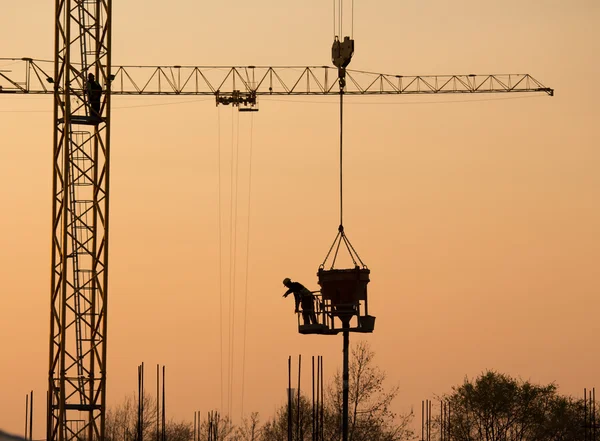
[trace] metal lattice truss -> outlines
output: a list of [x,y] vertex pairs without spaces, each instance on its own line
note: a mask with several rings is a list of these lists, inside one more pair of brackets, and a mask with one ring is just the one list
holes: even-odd
[[[51,325],[47,441],[103,441],[105,428],[108,232],[110,133],[110,103],[112,95],[201,95],[214,96],[218,104],[231,104],[252,111],[258,96],[285,96],[296,95],[331,96],[340,94],[340,75],[345,75],[344,95],[387,95],[538,92],[553,95],[553,89],[546,87],[528,74],[407,76],[382,74],[351,70],[340,71],[328,66],[290,67],[119,66],[111,68],[110,52],[111,26],[111,0],[56,0],[55,62],[30,59],[0,58],[0,94],[51,94],[54,98],[54,122],[53,229],[51,295]],[[92,101],[86,92],[87,77],[92,72],[102,87],[100,102]]]
[[[337,68],[322,66],[296,67],[291,66],[275,67],[146,66],[114,66],[110,92],[114,95],[210,95],[231,97],[236,91],[243,96],[278,95],[339,95]],[[344,93],[350,95],[478,93],[541,92],[552,95],[553,91],[528,74],[460,75],[410,76],[382,74],[362,71],[346,70],[346,87]],[[53,80],[48,74],[48,62],[29,59],[0,59],[0,93],[48,93]],[[1,65],[6,65],[3,72]]]
[[90,119],[89,105],[86,101],[86,79],[89,72],[102,81],[110,77],[110,18],[111,0],[56,0],[55,63],[25,60],[25,78],[17,81],[9,77],[1,61],[2,92],[47,93],[54,96],[53,179],[53,221],[49,385],[47,441],[104,440],[106,372],[106,348],[108,200],[110,93],[101,94],[101,107],[105,117],[87,125],[77,124],[84,118]]

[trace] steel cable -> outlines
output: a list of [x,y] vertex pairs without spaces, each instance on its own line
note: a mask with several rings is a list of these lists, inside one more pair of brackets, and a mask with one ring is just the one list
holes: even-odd
[[218,224],[219,262],[218,266],[219,270],[219,280],[218,284],[219,288],[220,314],[219,325],[220,323],[220,387],[221,391],[220,411],[223,412],[223,397],[224,393],[223,374],[223,301],[222,278],[222,230],[221,226],[222,222],[221,201],[221,131],[220,110],[217,106],[218,134],[217,138],[218,142],[218,220]]
[[245,382],[246,349],[247,325],[247,309],[248,287],[249,256],[250,232],[250,214],[251,206],[252,174],[253,133],[253,122],[254,116],[251,114],[250,123],[250,135],[249,158],[248,196],[247,215],[247,221],[246,256],[245,280],[244,299],[244,322],[243,335],[242,368],[241,419],[243,419],[244,402]]

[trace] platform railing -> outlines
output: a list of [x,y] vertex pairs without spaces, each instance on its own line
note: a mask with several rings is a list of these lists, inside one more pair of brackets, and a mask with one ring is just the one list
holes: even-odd
[[317,324],[304,324],[303,311],[301,304],[298,310],[297,316],[299,331],[306,334],[337,334],[344,330],[340,316],[346,317],[351,316],[350,325],[349,330],[353,332],[372,332],[372,324],[367,324],[372,318],[367,315],[362,301],[350,304],[339,304],[333,305],[330,299],[323,299],[319,291],[313,291],[314,312],[317,319]]

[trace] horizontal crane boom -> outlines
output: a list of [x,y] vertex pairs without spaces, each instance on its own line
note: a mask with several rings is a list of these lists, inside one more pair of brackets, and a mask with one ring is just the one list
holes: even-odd
[[[276,67],[256,66],[112,66],[111,95],[211,95],[216,97],[218,104],[255,105],[256,96],[325,95],[339,95],[337,68],[326,66],[282,66]],[[539,92],[553,96],[554,90],[545,86],[529,74],[441,75],[413,76],[383,74],[356,70],[346,70],[345,95],[378,95],[480,93]],[[52,94],[54,79],[46,72],[52,72],[53,62],[27,58],[19,59],[0,58],[0,66],[5,65],[5,70],[0,69],[0,93]],[[79,82],[83,92],[84,78],[74,78],[73,81]]]

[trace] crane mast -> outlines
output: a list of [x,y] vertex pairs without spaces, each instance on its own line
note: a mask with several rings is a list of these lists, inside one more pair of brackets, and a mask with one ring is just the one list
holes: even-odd
[[[3,60],[15,61],[16,72],[0,70],[0,94],[52,94],[54,99],[51,305],[47,426],[47,441],[104,440],[105,434],[108,274],[109,200],[111,95],[149,95],[170,96],[213,95],[217,105],[233,105],[242,110],[256,110],[258,96],[309,96],[379,95],[514,93],[544,93],[552,96],[554,91],[527,74],[446,75],[418,76],[391,75],[346,69],[354,50],[353,39],[335,40],[332,49],[333,68],[328,66],[118,66],[111,67],[111,16],[112,0],[56,0],[55,53],[53,62],[28,58]],[[98,112],[91,110],[87,78],[90,73],[103,85]]]
[[[108,232],[110,132],[110,103],[111,47],[111,0],[56,0],[54,72],[51,89],[54,98],[52,239],[50,335],[47,434],[47,441],[90,440],[104,440],[105,423],[107,300]],[[91,116],[85,87],[89,73],[108,86],[101,98],[100,117]]]

